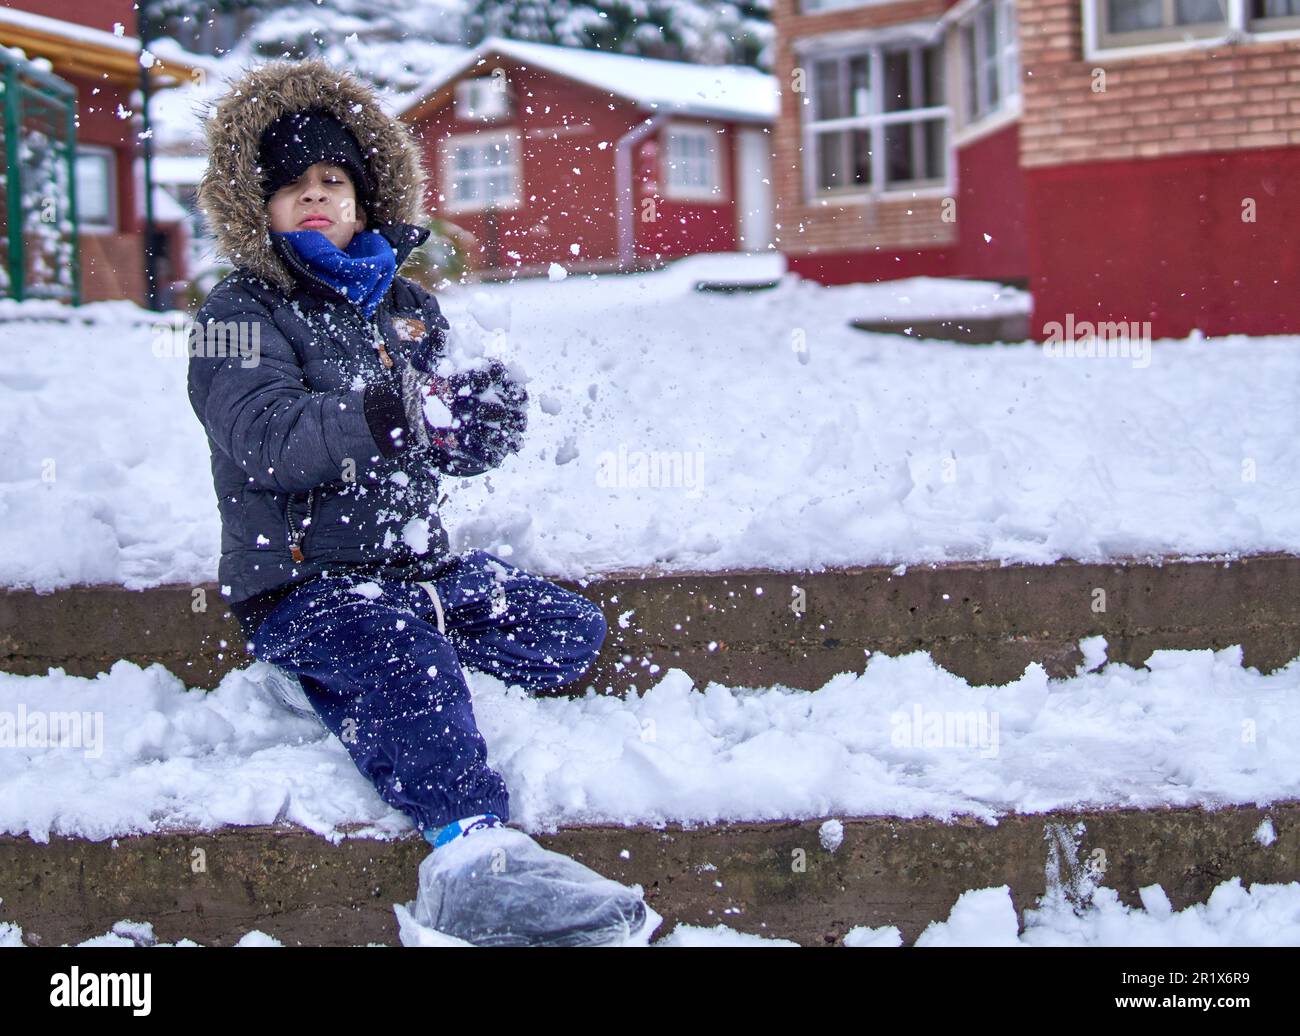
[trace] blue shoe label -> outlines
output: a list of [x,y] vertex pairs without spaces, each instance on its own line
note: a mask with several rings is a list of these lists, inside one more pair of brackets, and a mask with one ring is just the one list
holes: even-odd
[[460,819],[447,825],[440,830],[431,839],[432,829],[426,830],[423,835],[436,849],[472,831],[504,826],[496,815],[488,813]]

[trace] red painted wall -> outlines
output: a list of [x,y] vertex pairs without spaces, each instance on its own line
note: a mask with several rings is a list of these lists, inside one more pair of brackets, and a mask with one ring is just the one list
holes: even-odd
[[667,168],[663,164],[666,145],[666,127],[639,146],[636,164],[638,174],[638,215],[642,198],[648,194],[651,184],[658,188],[657,219],[651,222],[636,221],[636,252],[639,257],[668,259],[704,252],[731,251],[738,247],[735,200],[738,192],[738,172],[734,158],[734,124],[703,120],[680,119],[672,121],[724,131],[717,136],[721,172],[722,194],[721,204],[665,197]]
[[[1211,335],[1231,333],[1264,334],[1300,332],[1300,251],[1294,243],[1300,220],[1300,148],[1246,150],[1026,170],[1034,312],[1031,331],[1041,339],[1044,323],[1066,319],[1150,321],[1153,337],[1183,337],[1195,328]],[[1243,199],[1255,199],[1255,222],[1243,222]]]
[[77,143],[111,147],[116,152],[117,200],[120,231],[139,232],[142,218],[138,208],[132,165],[135,152],[134,135],[137,131],[138,118],[119,119],[116,114],[119,105],[131,111],[130,98],[131,88],[104,80],[77,75],[64,77],[77,89],[78,110],[77,129]]
[[[522,133],[522,208],[498,212],[499,266],[514,266],[516,261],[505,254],[514,250],[524,265],[617,256],[617,238],[614,210],[614,142],[645,116],[584,86],[502,60],[490,60],[476,71],[480,74],[497,65],[507,68],[512,98],[512,117],[493,124],[458,121],[452,102],[413,127],[423,145],[430,186],[426,195],[432,211],[467,229],[487,248],[492,235],[483,214],[445,209],[437,196],[444,190],[442,142],[457,134],[505,129]],[[576,258],[569,249],[574,242],[581,246]],[[567,129],[584,123],[590,123],[590,129]]]
[[1023,173],[1019,164],[1019,125],[1013,124],[977,140],[958,150],[957,224],[959,239],[954,265],[957,275],[990,280],[1010,280],[1027,279],[1029,275],[1029,253],[1026,226],[1026,200]]
[[894,250],[877,249],[864,251],[786,255],[787,270],[824,285],[876,282],[918,276],[954,276],[954,249],[930,249]]
[[112,32],[115,21],[124,25],[124,35],[135,36],[137,18],[133,0],[4,0],[2,6],[60,20],[73,22],[92,28]]
[[[483,213],[457,212],[442,205],[437,195],[444,190],[441,145],[450,135],[507,128],[522,133],[522,207],[500,210],[495,234],[497,264],[504,267],[619,259],[615,188],[616,144],[619,138],[646,119],[647,114],[626,102],[564,78],[503,59],[491,59],[475,71],[481,75],[498,65],[507,69],[512,95],[512,117],[494,124],[458,121],[451,103],[414,125],[413,130],[422,143],[429,180],[427,196],[432,211],[469,230],[480,242],[482,262],[491,265],[493,232]],[[661,200],[655,222],[641,222],[639,203],[646,191],[640,181],[657,182],[658,172],[653,153],[658,144],[652,136],[633,154],[634,195],[633,223],[637,256],[677,256],[736,246],[730,137],[722,143],[730,199],[723,207]],[[576,257],[569,248],[574,242],[581,248]]]

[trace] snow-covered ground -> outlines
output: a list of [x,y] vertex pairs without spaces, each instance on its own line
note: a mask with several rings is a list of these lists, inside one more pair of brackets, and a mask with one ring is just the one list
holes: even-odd
[[[932,923],[916,942],[917,947],[985,946],[1300,946],[1300,883],[1249,885],[1235,878],[1218,885],[1205,904],[1194,904],[1175,912],[1161,886],[1151,885],[1140,890],[1141,908],[1125,907],[1111,889],[1097,888],[1090,908],[1077,915],[1068,901],[1050,893],[1036,907],[1026,910],[1022,933],[1007,886],[966,891],[958,900],[946,921]],[[721,924],[711,927],[680,924],[650,944],[655,947],[786,947],[798,945],[788,940],[743,933]],[[198,946],[192,939],[180,939],[174,944],[158,942],[150,923],[122,920],[104,934],[81,942],[79,946]],[[901,933],[894,925],[874,929],[861,925],[846,934],[844,945],[859,948],[888,948],[902,945]],[[23,946],[21,927],[0,921],[0,947]],[[275,938],[255,929],[242,936],[236,946],[282,946]],[[434,934],[425,944],[447,944]]]
[[[1154,342],[1148,359],[1053,357],[1031,344],[967,347],[855,331],[846,322],[864,316],[1024,310],[1025,296],[996,286],[925,279],[829,288],[788,275],[774,291],[730,295],[694,292],[695,280],[779,275],[779,256],[697,256],[652,274],[561,277],[446,291],[441,302],[463,337],[502,326],[493,348],[529,374],[530,424],[526,449],[490,475],[452,481],[445,516],[456,547],[482,546],[542,574],[574,577],[648,566],[667,571],[986,559],[1039,562],[1155,555],[1212,555],[1300,549],[1300,440],[1292,431],[1300,352],[1293,337]],[[54,588],[79,583],[120,583],[132,588],[213,580],[220,539],[205,438],[185,395],[184,337],[154,327],[157,317],[123,303],[89,305],[72,316],[49,303],[0,303],[0,442],[0,585]]]
[[[1148,358],[1053,358],[1032,344],[969,348],[851,331],[852,317],[1023,311],[1025,296],[989,285],[923,280],[827,289],[787,276],[774,291],[729,295],[694,292],[698,279],[763,279],[781,274],[777,257],[699,256],[652,275],[565,277],[448,291],[441,297],[461,344],[483,341],[530,376],[530,445],[493,475],[453,483],[446,517],[456,548],[481,546],[545,575],[582,577],[637,567],[676,571],[995,558],[1007,561],[1246,553],[1300,547],[1300,444],[1288,431],[1300,366],[1294,338],[1155,342]],[[1102,638],[1089,639],[1079,674],[1054,682],[1036,665],[1007,687],[975,687],[937,667],[928,654],[871,658],[862,675],[841,674],[819,689],[695,687],[688,673],[670,669],[639,696],[536,700],[483,674],[467,673],[490,756],[512,790],[512,820],[535,832],[578,823],[645,824],[884,815],[983,818],[1072,807],[1267,804],[1300,796],[1300,660],[1268,676],[1241,666],[1241,650],[1156,652],[1145,669],[1105,665]],[[48,589],[89,582],[140,587],[214,579],[219,538],[205,437],[187,402],[182,315],[171,326],[125,302],[69,310],[55,304],[0,302],[0,438],[0,585]],[[166,670],[122,661],[95,678],[0,675],[0,828],[46,841],[53,833],[100,839],[141,832],[291,821],[328,838],[405,836],[411,822],[381,801],[339,744],[311,721],[287,714],[240,672],[205,694]],[[1300,941],[1300,887],[1226,884],[1206,906],[1173,914],[1157,889],[1133,912],[1100,888],[1085,919],[1047,902],[1018,936],[1007,889],[972,890],[921,944]],[[679,926],[657,945],[753,942],[732,930]],[[75,714],[84,725],[65,748],[40,743],[41,726]],[[897,945],[895,928],[853,932],[853,945]],[[148,945],[153,935],[137,925],[99,938]],[[637,481],[653,462],[664,461],[668,485]],[[0,925],[0,944],[21,939],[15,927]],[[833,822],[822,848],[836,851]]]
[[[937,666],[927,653],[872,657],[861,675],[841,674],[816,691],[696,687],[682,670],[671,670],[641,695],[534,698],[487,675],[467,672],[491,765],[503,775],[511,792],[511,820],[532,832],[579,824],[651,825],[886,815],[948,819],[966,814],[994,824],[1000,815],[1076,808],[1267,804],[1300,798],[1300,659],[1268,676],[1241,666],[1240,648],[1218,651],[1160,651],[1143,670],[1117,664],[1053,681],[1034,663],[1018,681],[1002,687],[974,687]],[[164,667],[120,661],[98,677],[0,675],[0,830],[45,841],[55,834],[101,840],[129,833],[291,822],[337,842],[347,836],[390,838],[412,833],[411,820],[383,802],[338,742],[313,720],[285,712],[242,670],[228,675],[212,693],[188,688]],[[1086,670],[1102,663],[1105,643],[1100,636],[1083,641]],[[837,851],[836,826],[830,823],[821,837],[823,851]]]

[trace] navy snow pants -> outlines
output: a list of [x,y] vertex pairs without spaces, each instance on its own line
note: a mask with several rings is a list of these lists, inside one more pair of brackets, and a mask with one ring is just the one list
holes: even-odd
[[532,690],[550,689],[576,680],[589,668],[604,640],[607,625],[598,607],[583,597],[523,571],[481,550],[454,557],[431,582],[437,601],[423,583],[338,575],[322,576],[303,584],[278,602],[253,636],[253,655],[297,675],[312,706],[386,802],[408,814],[421,829],[437,828],[463,817],[490,812],[508,821],[509,797],[502,777],[486,765],[486,744],[478,731],[461,665],[497,676],[505,682]]

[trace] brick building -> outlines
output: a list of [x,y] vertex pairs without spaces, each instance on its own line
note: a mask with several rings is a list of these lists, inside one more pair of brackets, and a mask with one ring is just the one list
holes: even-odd
[[1300,0],[899,0],[776,0],[777,77],[783,91],[775,141],[779,244],[791,269],[829,284],[925,274],[1026,282],[1034,294],[1033,331],[1038,338],[1051,321],[1150,321],[1153,335],[1300,332],[1300,295],[1294,289],[1298,260],[1288,233],[1300,207],[1293,174],[1300,152]]
[[[136,16],[132,0],[0,0],[0,45],[21,48],[27,57],[48,59],[53,72],[77,91],[77,180],[83,301],[127,298],[142,303],[145,294],[143,177],[138,142],[140,124],[133,98],[140,82],[140,46],[134,34]],[[156,224],[160,235],[159,285],[185,278],[183,212],[161,191],[154,190]],[[170,54],[155,60],[149,72],[156,89],[190,82],[195,68]]]

